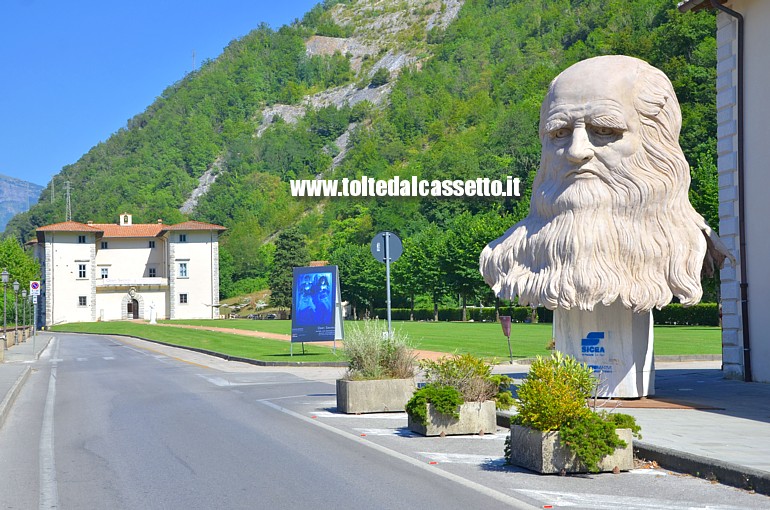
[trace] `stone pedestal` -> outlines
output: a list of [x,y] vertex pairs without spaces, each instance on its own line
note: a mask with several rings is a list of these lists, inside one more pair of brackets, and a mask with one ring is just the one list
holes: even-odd
[[554,313],[554,335],[556,349],[589,365],[600,379],[599,397],[637,398],[654,395],[653,325],[652,312],[637,314],[623,307],[621,303],[616,301],[610,306],[597,305],[591,312],[574,309],[570,310],[556,309]]

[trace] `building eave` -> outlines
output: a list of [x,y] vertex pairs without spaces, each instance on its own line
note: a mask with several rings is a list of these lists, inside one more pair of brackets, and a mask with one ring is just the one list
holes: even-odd
[[[680,12],[686,12],[693,11],[693,12],[704,9],[712,9],[713,7],[710,0],[685,0],[679,2],[677,6]],[[721,4],[725,4],[727,0],[719,0]]]

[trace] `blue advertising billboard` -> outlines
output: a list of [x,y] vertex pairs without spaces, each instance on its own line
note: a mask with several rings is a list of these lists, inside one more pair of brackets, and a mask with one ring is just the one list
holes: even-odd
[[318,267],[294,267],[293,272],[292,329],[292,342],[332,341],[338,339],[342,339],[341,308],[337,266],[322,266]]

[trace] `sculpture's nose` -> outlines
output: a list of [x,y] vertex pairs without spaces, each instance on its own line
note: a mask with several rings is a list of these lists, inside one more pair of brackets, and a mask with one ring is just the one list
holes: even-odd
[[566,157],[571,163],[580,164],[587,162],[594,156],[593,146],[590,141],[586,129],[582,127],[575,127],[572,133],[570,142],[566,149]]

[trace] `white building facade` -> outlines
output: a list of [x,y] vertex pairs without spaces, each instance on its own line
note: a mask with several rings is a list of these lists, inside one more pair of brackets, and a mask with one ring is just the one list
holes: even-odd
[[158,224],[133,224],[131,214],[124,213],[117,224],[80,223],[72,221],[49,225],[37,229],[37,254],[42,267],[42,294],[38,306],[42,313],[39,324],[48,326],[70,322],[86,322],[137,319],[206,319],[219,318],[219,234],[227,229],[220,226],[194,221],[165,226],[159,219]]
[[770,383],[770,315],[765,309],[770,300],[770,203],[766,195],[770,187],[770,146],[767,142],[767,121],[770,117],[770,104],[766,90],[770,81],[770,29],[770,3],[766,0],[719,0],[717,7],[711,0],[688,0],[680,3],[679,8],[683,12],[704,8],[717,9],[717,141],[718,159],[720,235],[738,262],[736,267],[727,267],[721,271],[723,342],[723,366],[726,377]]

